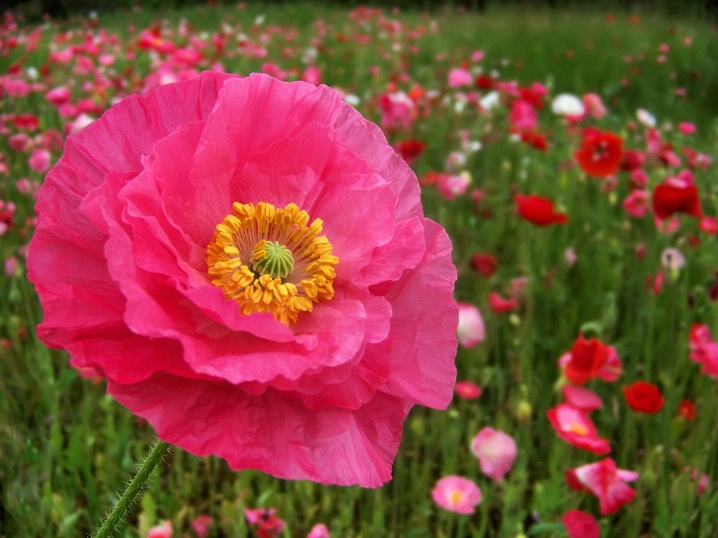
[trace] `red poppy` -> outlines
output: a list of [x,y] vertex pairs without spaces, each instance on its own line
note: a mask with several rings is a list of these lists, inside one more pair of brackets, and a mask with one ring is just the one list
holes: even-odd
[[410,164],[423,152],[427,145],[423,142],[412,139],[402,141],[397,143],[394,148],[397,153],[409,164]]
[[475,83],[478,88],[487,90],[493,88],[494,82],[492,78],[488,76],[484,75],[480,75],[475,79]]
[[600,371],[608,362],[612,351],[610,347],[604,344],[594,337],[589,340],[584,339],[583,335],[580,335],[570,351],[570,358],[566,363],[563,371],[564,375],[572,384],[579,385],[583,385],[589,380],[598,376]]
[[700,201],[697,188],[691,184],[683,184],[669,181],[656,186],[653,193],[653,208],[656,216],[660,219],[666,219],[677,213],[684,213],[696,217],[701,218],[703,215],[700,205]]
[[682,399],[678,407],[678,415],[689,421],[695,420],[697,412],[696,408],[694,403],[686,399]]
[[471,257],[471,265],[474,270],[486,277],[492,276],[496,270],[497,266],[497,260],[495,256],[485,253],[481,253],[475,254]]
[[642,168],[646,161],[647,160],[646,155],[642,150],[630,150],[628,149],[623,151],[623,157],[619,168],[624,171],[631,171]]
[[596,129],[588,128],[583,131],[583,140],[582,147],[574,153],[575,157],[579,164],[586,174],[597,177],[605,177],[613,174],[617,172],[622,161],[623,153],[621,137],[611,132],[602,132]]
[[648,414],[656,414],[663,406],[664,402],[664,398],[657,386],[651,383],[644,381],[637,381],[623,388],[624,395],[629,406],[635,411]]
[[528,221],[540,226],[547,226],[552,224],[565,223],[569,220],[566,214],[555,212],[553,203],[550,199],[534,195],[519,195],[514,196],[518,215]]
[[519,299],[506,299],[502,297],[502,296],[495,292],[491,292],[489,295],[489,303],[491,308],[494,313],[502,313],[510,311],[517,307],[519,303]]
[[521,133],[521,140],[526,144],[538,150],[542,151],[546,151],[548,148],[548,144],[546,139],[543,135],[538,132],[534,131],[525,131]]

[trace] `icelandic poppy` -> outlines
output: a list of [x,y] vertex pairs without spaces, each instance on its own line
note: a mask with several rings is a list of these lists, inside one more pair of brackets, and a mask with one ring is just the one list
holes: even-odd
[[516,209],[518,214],[521,218],[539,226],[546,226],[554,224],[563,224],[567,222],[568,218],[566,214],[556,212],[553,203],[550,199],[535,195],[525,195],[517,194],[515,198]]
[[603,132],[592,128],[588,128],[583,131],[582,147],[574,152],[575,158],[585,173],[591,176],[602,178],[613,174],[618,171],[622,161],[623,153],[622,145],[623,143],[622,138],[611,132]]

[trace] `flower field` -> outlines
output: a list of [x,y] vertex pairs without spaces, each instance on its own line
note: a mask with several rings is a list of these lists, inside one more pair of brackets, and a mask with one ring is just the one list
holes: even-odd
[[[427,13],[401,10],[242,3],[156,12],[141,9],[38,22],[5,11],[0,26],[0,282],[0,536],[76,537],[93,533],[156,435],[178,446],[168,454],[120,534],[129,537],[617,537],[718,537],[718,27],[704,20],[665,18],[640,12],[516,11],[506,7],[480,14],[453,9]],[[217,194],[225,176],[234,198]],[[265,228],[277,229],[274,243],[263,240]]]

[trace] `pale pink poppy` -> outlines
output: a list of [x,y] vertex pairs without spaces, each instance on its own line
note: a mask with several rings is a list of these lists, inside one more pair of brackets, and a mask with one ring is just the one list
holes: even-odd
[[555,407],[548,410],[547,415],[548,419],[558,436],[564,441],[578,448],[598,454],[606,454],[611,452],[610,444],[608,440],[598,437],[596,427],[589,417],[586,411],[576,408],[566,403],[562,403]]
[[48,150],[42,149],[35,149],[32,153],[28,160],[28,164],[31,169],[39,173],[42,173],[48,170],[50,166],[50,154]]
[[313,526],[309,533],[307,534],[307,538],[330,538],[330,534],[328,529],[326,525],[322,524],[318,524]]
[[567,471],[566,476],[568,484],[571,488],[579,490],[585,489],[598,497],[601,515],[608,515],[617,511],[625,504],[633,500],[636,495],[635,491],[624,483],[638,479],[638,473],[627,470],[618,469],[613,459],[607,458],[599,462],[585,465]]
[[622,206],[627,213],[633,217],[637,218],[641,218],[645,217],[650,207],[651,199],[651,194],[647,190],[639,189],[633,189],[624,200]]
[[506,474],[511,470],[517,455],[517,448],[514,439],[509,435],[501,431],[495,430],[489,427],[486,427],[479,431],[472,441],[470,447],[471,451],[479,460],[480,467],[483,473],[494,480],[501,482]]
[[466,193],[471,182],[471,177],[466,172],[461,174],[439,174],[437,178],[437,190],[448,200],[452,200],[458,196],[462,196]]
[[471,514],[475,512],[475,507],[481,502],[482,498],[481,492],[478,486],[472,481],[460,476],[451,475],[443,478],[438,481],[432,491],[432,498],[438,505],[447,510],[458,513],[465,514]]
[[589,93],[582,96],[582,101],[585,107],[586,115],[599,119],[603,117],[607,114],[607,110],[602,101],[601,97],[595,93]]
[[484,340],[485,336],[485,326],[480,312],[476,306],[466,303],[459,303],[459,321],[457,329],[457,336],[459,343],[462,347],[469,348],[474,347]]
[[151,528],[145,538],[172,538],[173,534],[173,528],[172,523],[168,520],[164,520],[161,524]]
[[473,83],[473,78],[471,74],[465,69],[459,68],[451,69],[448,75],[448,83],[449,87],[453,88],[457,88],[470,85]]
[[233,469],[258,469],[281,478],[375,487],[389,481],[404,419],[414,404],[446,409],[454,396],[458,309],[452,293],[456,276],[449,239],[442,227],[423,217],[418,179],[379,130],[330,88],[301,82],[285,83],[259,73],[245,78],[207,71],[197,78],[159,87],[144,96],[134,94],[122,100],[86,128],[68,137],[63,157],[48,174],[37,198],[38,224],[28,251],[28,276],[35,285],[45,313],[38,333],[47,345],[68,350],[73,367],[95,367],[107,380],[107,392],[154,427],[160,438],[201,457],[211,454],[224,458]]
[[601,408],[603,403],[599,396],[594,392],[584,387],[569,385],[564,385],[562,389],[563,395],[566,403],[580,410],[588,412]]

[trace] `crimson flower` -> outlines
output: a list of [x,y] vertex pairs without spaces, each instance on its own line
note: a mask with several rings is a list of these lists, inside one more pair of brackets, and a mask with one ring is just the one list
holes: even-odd
[[694,217],[701,218],[703,214],[701,209],[698,191],[695,185],[678,182],[667,181],[656,186],[653,192],[653,207],[656,217],[662,220],[667,219],[677,213],[685,213]]
[[582,147],[574,152],[574,156],[585,173],[592,176],[599,177],[605,177],[613,174],[618,171],[622,161],[623,153],[621,137],[611,132],[602,132],[593,128],[588,128],[583,131]]
[[426,147],[426,143],[412,139],[399,142],[394,146],[396,151],[410,166],[415,159],[422,154]]
[[499,294],[495,292],[489,292],[489,304],[493,312],[498,313],[502,313],[510,311],[516,308],[519,304],[519,300],[516,298],[510,298],[508,299],[503,297]]
[[635,498],[636,492],[624,483],[638,479],[638,473],[631,471],[618,469],[614,460],[609,457],[599,462],[581,466],[566,472],[567,484],[573,489],[581,491],[587,490],[599,498],[600,511],[602,515],[609,515],[619,510],[622,506]]
[[472,268],[484,276],[489,277],[493,275],[496,270],[498,262],[495,256],[487,253],[477,253],[472,256],[470,261]]
[[553,203],[550,199],[535,195],[523,195],[519,194],[515,196],[515,202],[518,215],[522,218],[539,226],[547,226],[553,224],[562,224],[568,221],[567,215],[555,212]]
[[604,344],[595,338],[587,340],[580,334],[571,350],[559,359],[559,364],[562,368],[564,376],[572,383],[576,385],[581,385],[598,376],[607,381],[614,381],[621,373],[621,364],[615,349]]
[[686,399],[682,399],[678,407],[678,415],[682,417],[686,420],[691,421],[695,419],[697,414],[696,408],[695,404],[691,401]]
[[196,78],[159,87],[145,96],[130,95],[85,128],[69,136],[63,156],[47,176],[37,199],[38,225],[27,254],[28,275],[38,292],[45,314],[37,333],[47,345],[68,350],[74,368],[92,368],[107,380],[107,392],[154,427],[161,439],[197,455],[220,455],[235,469],[258,469],[281,478],[375,487],[389,480],[405,417],[415,403],[445,409],[453,397],[458,308],[452,294],[456,271],[451,261],[451,244],[443,228],[423,216],[417,177],[393,150],[378,127],[364,119],[332,89],[303,82],[284,83],[262,73],[245,78],[208,71]]
[[570,510],[563,515],[562,522],[566,528],[568,538],[600,538],[600,526],[594,517],[589,513],[578,510]]
[[628,405],[635,411],[647,414],[656,414],[663,406],[664,402],[664,398],[657,386],[651,383],[644,381],[636,381],[630,385],[623,387],[623,392]]

